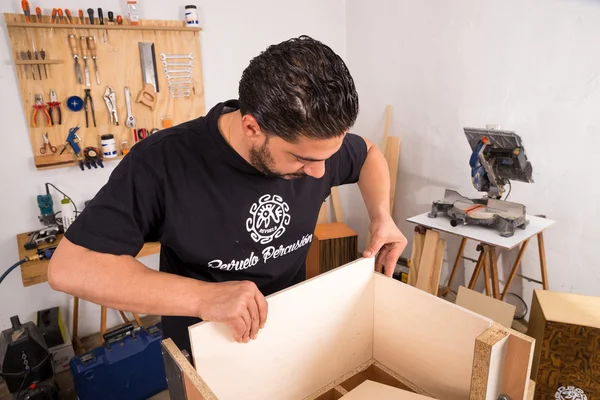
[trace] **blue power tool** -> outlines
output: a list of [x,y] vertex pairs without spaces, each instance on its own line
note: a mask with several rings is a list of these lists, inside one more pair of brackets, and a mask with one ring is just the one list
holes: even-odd
[[[78,126],[71,128],[67,137],[66,142],[63,148],[59,154],[63,154],[63,153],[67,148],[70,145],[73,151],[79,162],[80,169],[84,170],[83,159],[81,155],[81,149],[78,143],[82,140],[78,135],[77,132],[82,125],[78,125]],[[79,142],[75,141],[78,140]]]

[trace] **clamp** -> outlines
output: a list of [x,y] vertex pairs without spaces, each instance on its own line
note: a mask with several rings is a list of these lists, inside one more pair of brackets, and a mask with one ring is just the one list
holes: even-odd
[[88,111],[88,107],[91,106],[91,112],[94,125],[95,128],[96,126],[95,114],[93,100],[91,96],[91,90],[89,89],[84,89],[85,94],[84,101],[84,108],[86,115],[86,127],[89,127]]
[[109,111],[110,119],[110,123],[112,124],[114,123],[117,127],[119,124],[117,112],[116,98],[116,94],[112,87],[107,86],[105,93],[103,97]]
[[32,118],[32,125],[33,127],[37,127],[37,119],[38,111],[41,109],[46,117],[48,125],[48,126],[52,126],[53,124],[52,120],[44,103],[42,94],[35,94],[35,98],[34,111]]

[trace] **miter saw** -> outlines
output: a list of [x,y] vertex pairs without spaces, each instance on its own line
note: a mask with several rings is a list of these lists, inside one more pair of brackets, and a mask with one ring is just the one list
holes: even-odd
[[491,129],[463,128],[472,150],[470,161],[472,181],[474,187],[479,191],[488,193],[483,198],[471,199],[463,196],[454,190],[446,189],[444,199],[433,202],[429,217],[434,218],[441,214],[448,215],[451,225],[455,227],[461,224],[472,224],[489,226],[498,230],[503,237],[511,237],[517,227],[525,229],[528,223],[526,216],[526,206],[505,200],[501,200],[506,185],[510,185],[510,180],[525,182],[533,182],[531,164],[528,160],[520,137],[515,132]]

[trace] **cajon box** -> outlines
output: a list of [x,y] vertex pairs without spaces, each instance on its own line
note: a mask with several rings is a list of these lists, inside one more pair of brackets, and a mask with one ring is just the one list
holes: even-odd
[[533,296],[528,335],[536,339],[531,377],[536,383],[535,399],[600,399],[600,297],[595,297],[576,294],[536,290]]
[[308,253],[306,263],[306,275],[308,279],[356,260],[358,256],[357,234],[344,223],[325,223],[316,225],[311,246]]

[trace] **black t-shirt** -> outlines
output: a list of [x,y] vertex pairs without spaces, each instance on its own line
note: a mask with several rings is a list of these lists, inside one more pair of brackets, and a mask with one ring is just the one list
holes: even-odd
[[[211,282],[238,280],[252,280],[265,296],[305,280],[305,261],[321,205],[333,186],[357,182],[367,153],[366,142],[354,134],[346,135],[341,149],[326,161],[326,172],[322,178],[303,177],[288,181],[263,175],[231,148],[217,128],[220,114],[238,110],[238,101],[231,100],[217,105],[205,116],[161,131],[136,144],[115,169],[106,185],[102,188],[66,232],[66,237],[74,243],[97,252],[136,256],[145,242],[160,241],[160,271]],[[195,317],[162,317],[163,336],[172,338],[180,348],[189,350],[188,326],[201,321]]]

